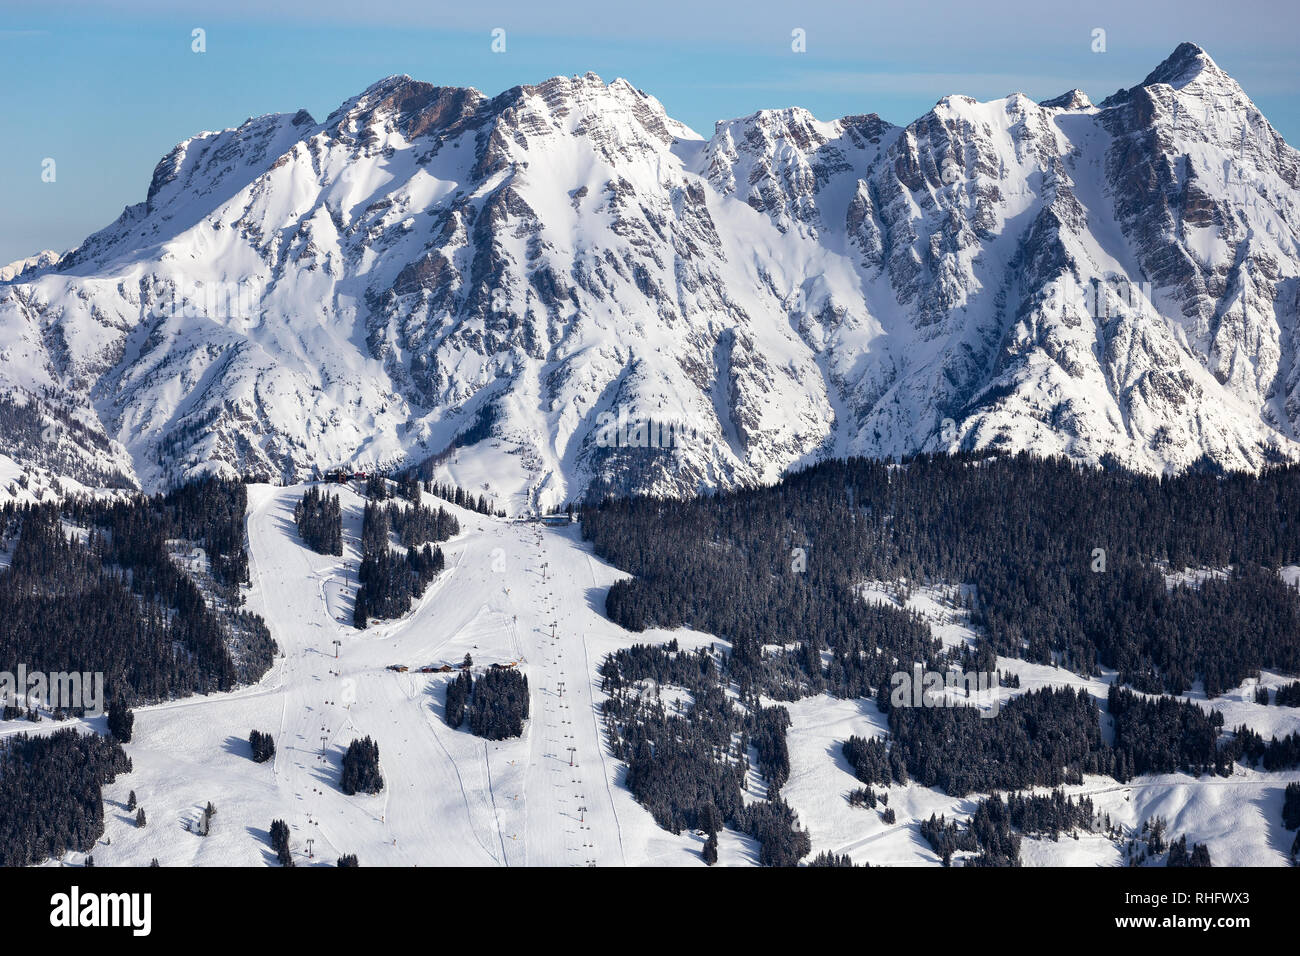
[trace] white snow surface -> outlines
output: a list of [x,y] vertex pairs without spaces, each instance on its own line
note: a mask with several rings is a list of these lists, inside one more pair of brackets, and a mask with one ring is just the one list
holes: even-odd
[[[1293,344],[1300,286],[1300,155],[1280,138],[1238,85],[1199,48],[1184,44],[1142,84],[1095,107],[1081,94],[1039,105],[1018,94],[985,103],[951,95],[904,129],[869,114],[822,122],[801,109],[762,110],[698,137],[627,81],[563,76],[489,97],[394,76],[376,83],[319,123],[305,113],[264,116],[184,141],[157,165],[147,198],[65,256],[35,260],[0,286],[0,391],[67,406],[113,444],[84,455],[153,489],[209,469],[299,481],[333,465],[389,466],[445,457],[476,423],[491,436],[455,453],[468,473],[493,469],[502,501],[521,510],[572,500],[596,482],[634,491],[679,492],[776,479],[785,469],[827,456],[995,447],[1118,461],[1146,471],[1178,471],[1204,456],[1232,468],[1297,458],[1300,370]],[[605,449],[597,439],[599,415],[615,411],[688,429],[673,449]],[[1098,313],[1058,290],[1096,282],[1134,290]]]
[[[360,530],[362,498],[344,489],[345,555],[320,556],[301,545],[292,518],[302,488],[250,486],[251,588],[246,606],[265,618],[283,654],[259,683],[225,694],[198,695],[136,710],[133,740],[124,746],[135,768],[105,788],[107,835],[94,852],[97,865],[265,865],[275,865],[267,834],[273,818],[288,822],[296,863],[333,865],[340,854],[356,853],[362,865],[671,865],[699,863],[703,837],[662,831],[619,783],[622,769],[601,745],[597,667],[605,654],[633,639],[601,616],[605,589],[621,574],[593,558],[572,529],[538,531],[536,526],[487,518],[452,506],[463,533],[442,546],[448,565],[409,616],[356,631],[350,624]],[[531,714],[522,737],[494,743],[447,726],[442,715],[447,674],[416,674],[419,665],[459,662],[468,651],[477,669],[517,660],[530,684]],[[351,740],[368,735],[378,743],[385,789],[378,795],[345,796],[338,787],[342,753]],[[253,763],[247,738],[252,728],[273,733],[278,751],[272,763]],[[730,833],[721,840],[721,862],[746,863],[756,858],[751,842]],[[210,800],[218,809],[210,836],[185,831]],[[50,732],[55,721],[0,723],[0,733]],[[133,789],[149,823],[139,830],[125,804]],[[409,673],[390,672],[389,664],[407,664]],[[636,639],[667,640],[670,635],[650,633]]]
[[[288,822],[297,864],[331,865],[343,853],[356,853],[363,865],[701,865],[702,834],[662,831],[622,784],[624,768],[605,748],[599,716],[599,664],[607,653],[635,642],[678,640],[684,649],[725,643],[693,630],[626,632],[603,617],[605,591],[623,574],[593,556],[576,526],[558,529],[487,517],[445,504],[461,523],[462,533],[442,546],[448,565],[408,616],[358,631],[350,625],[363,499],[344,487],[345,555],[321,556],[301,545],[291,515],[303,488],[252,485],[248,521],[252,582],[246,606],[264,617],[283,654],[260,682],[225,694],[199,695],[137,709],[133,740],[124,746],[135,768],[105,788],[107,833],[94,852],[97,865],[276,865],[267,838],[272,819]],[[887,788],[897,822],[886,826],[877,811],[849,806],[846,794],[860,786],[840,752],[845,739],[884,733],[887,723],[872,701],[818,696],[789,703],[791,776],[782,793],[812,837],[813,854],[829,849],[875,865],[937,865],[939,860],[919,834],[918,824],[935,812],[961,818],[972,810],[980,794],[957,798],[915,784]],[[1095,777],[1068,792],[1090,794],[1100,812],[1132,829],[1156,814],[1167,818],[1170,834],[1207,844],[1217,865],[1283,865],[1292,837],[1280,825],[1282,789],[1300,774],[1241,771],[1231,778],[1141,777],[1126,784]],[[442,712],[447,674],[417,674],[417,667],[459,662],[469,652],[477,669],[516,661],[529,680],[531,712],[522,737],[492,743],[445,724]],[[1209,702],[1194,690],[1185,698],[1223,710],[1228,727],[1245,722],[1267,736],[1300,730],[1300,709],[1255,704],[1251,682]],[[1101,834],[1080,833],[1080,839],[1025,840],[1022,855],[1027,865],[1122,865],[1121,850]],[[951,600],[970,588],[933,584],[913,589],[907,605],[925,616],[947,644],[975,639],[966,613]],[[378,795],[345,796],[338,787],[341,754],[351,740],[368,735],[378,742],[385,789]],[[1104,703],[1112,674],[1089,680],[1057,668],[1000,658],[997,666],[1020,674],[1021,689],[1002,689],[1003,698],[1040,686],[1081,685]],[[750,838],[724,830],[719,846],[721,865],[756,865],[758,848]],[[273,734],[278,752],[273,762],[253,763],[247,737],[253,728]],[[0,722],[0,735],[50,732],[67,723]],[[218,808],[210,836],[187,830],[210,800]],[[149,820],[141,830],[125,804],[132,789]],[[763,796],[766,783],[752,773],[747,800]],[[877,582],[864,588],[884,601],[892,585]],[[84,722],[82,729],[106,732],[102,718]],[[1261,683],[1276,687],[1286,679],[1266,672]],[[81,853],[51,863],[80,865]]]
[[[848,736],[876,737],[888,732],[887,720],[872,700],[836,700],[820,695],[785,705],[793,718],[788,737],[792,771],[783,794],[810,833],[814,854],[828,850],[874,866],[937,864],[941,862],[917,829],[932,813],[963,820],[987,793],[957,798],[916,785],[871,788],[886,793],[897,818],[893,826],[882,823],[879,810],[850,806],[846,796],[862,786],[839,750]],[[1069,795],[1091,797],[1096,811],[1135,834],[1146,820],[1163,816],[1173,838],[1186,834],[1189,844],[1206,843],[1215,866],[1287,866],[1294,834],[1281,826],[1281,805],[1286,784],[1300,780],[1300,771],[1262,772],[1238,767],[1231,778],[1177,774],[1140,776],[1123,785],[1108,777],[1085,777],[1083,784],[1061,788]],[[953,600],[975,590],[971,586],[929,585],[915,587],[905,603],[892,596],[899,582],[867,582],[862,589],[869,600],[888,602],[919,613],[948,647],[976,641],[978,634],[969,624],[969,614]],[[1300,731],[1300,709],[1257,704],[1252,695],[1257,682],[1250,681],[1209,701],[1197,688],[1180,698],[1224,713],[1226,729],[1245,724],[1268,738]],[[1056,841],[1027,837],[1022,840],[1021,859],[1026,866],[1124,866],[1122,847],[1102,834],[1079,831],[1077,840],[1067,835]],[[1104,708],[1113,673],[1089,680],[1061,668],[998,657],[998,669],[1019,675],[1021,687],[1000,689],[1003,700],[1044,686],[1084,687],[1102,706],[1103,735],[1110,730]],[[1265,671],[1257,683],[1274,689],[1291,679]]]

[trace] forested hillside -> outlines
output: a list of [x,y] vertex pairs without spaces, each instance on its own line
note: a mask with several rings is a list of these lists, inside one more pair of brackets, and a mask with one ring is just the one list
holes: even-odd
[[[1086,676],[1113,667],[1119,683],[1150,694],[1182,694],[1199,680],[1211,698],[1266,669],[1292,674],[1300,671],[1300,598],[1277,571],[1300,560],[1300,468],[1283,467],[1252,475],[1197,471],[1165,479],[1033,457],[923,457],[895,463],[855,460],[821,463],[772,486],[692,499],[610,499],[582,509],[582,528],[598,555],[635,575],[610,587],[605,606],[610,619],[629,629],[689,626],[730,642],[730,654],[694,656],[636,647],[606,661],[606,713],[616,753],[629,764],[628,784],[664,827],[673,828],[713,817],[744,830],[739,791],[747,755],[733,749],[733,736],[769,728],[768,754],[784,747],[784,728],[765,723],[757,694],[792,701],[812,693],[873,698],[888,718],[888,738],[847,740],[844,754],[865,784],[920,783],[956,795],[1080,782],[1084,773],[1108,774],[1122,781],[1145,772],[1231,773],[1235,761],[1275,771],[1300,765],[1300,739],[1265,740],[1245,727],[1224,732],[1222,715],[1170,697],[1152,700],[1116,686],[1104,708],[1115,718],[1114,742],[1103,742],[1099,704],[1083,691],[1046,689],[1011,698],[992,721],[972,707],[892,707],[890,676],[919,662],[927,669],[997,671],[997,655],[1055,665]],[[974,585],[965,598],[980,637],[975,647],[944,649],[922,617],[894,606],[864,601],[862,585],[882,579],[906,588],[935,583]],[[693,702],[675,710],[636,692],[635,681],[644,678],[689,689]],[[1015,860],[1015,852],[981,843],[985,863]],[[736,683],[741,709],[718,694],[718,678]],[[778,760],[760,768],[775,792],[783,779]],[[1217,573],[1174,578],[1183,569],[1216,569]]]
[[[43,671],[102,671],[108,698],[121,697],[132,703],[232,688],[237,683],[257,680],[269,667],[276,647],[262,619],[240,610],[239,585],[248,580],[248,561],[244,546],[245,488],[239,483],[205,478],[165,495],[110,501],[73,500],[65,503],[20,507],[9,504],[0,513],[0,524],[13,549],[9,566],[0,573],[0,658]],[[182,561],[193,561],[196,548],[207,570],[198,577],[181,567]]]
[[[791,476],[777,486],[688,500],[613,499],[583,510],[583,528],[598,554],[636,576],[611,588],[606,609],[624,627],[691,625],[733,642],[732,674],[776,696],[820,688],[855,697],[879,686],[881,675],[859,657],[880,648],[902,661],[929,660],[938,651],[923,626],[894,608],[864,606],[856,590],[868,579],[974,583],[979,593],[973,621],[987,633],[979,664],[987,670],[994,654],[1059,664],[1087,676],[1104,666],[1119,670],[1121,682],[1149,692],[1180,693],[1202,678],[1211,697],[1264,667],[1300,672],[1300,603],[1273,571],[1300,558],[1300,467],[1268,469],[1259,476],[1195,472],[1163,479],[1027,456],[985,459],[923,456],[899,465],[860,459],[828,462]],[[1230,576],[1193,586],[1168,587],[1161,569],[1231,568]],[[759,655],[759,647],[797,644],[799,649],[777,657]],[[833,652],[829,666],[821,667],[818,653],[823,647]]]

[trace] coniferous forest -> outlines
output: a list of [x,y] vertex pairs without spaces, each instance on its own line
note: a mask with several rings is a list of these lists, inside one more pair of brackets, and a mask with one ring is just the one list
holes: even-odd
[[337,494],[333,495],[322,492],[318,487],[311,487],[305,492],[302,501],[295,507],[295,521],[300,535],[307,546],[318,553],[341,556],[343,552],[341,505]]
[[459,727],[468,719],[468,728],[473,734],[488,739],[497,740],[521,736],[524,722],[529,717],[529,698],[527,678],[516,669],[494,664],[476,681],[468,670],[461,670],[446,686],[445,720],[453,728]]
[[251,730],[249,738],[253,761],[260,763],[265,762],[274,758],[276,752],[273,735],[255,730]]
[[468,670],[462,670],[447,684],[445,702],[445,718],[448,725],[453,728],[459,728],[463,722],[470,697],[473,690],[474,682],[472,676]]
[[269,836],[271,845],[276,854],[277,862],[282,866],[293,866],[290,839],[290,830],[288,824],[283,819],[277,819],[272,821],[269,831]]
[[343,792],[349,795],[361,793],[378,793],[383,789],[384,783],[379,766],[379,747],[368,735],[367,737],[351,741],[343,757],[340,785]]
[[0,533],[13,546],[9,564],[0,574],[0,657],[43,671],[102,671],[111,737],[83,735],[69,729],[43,737],[15,736],[0,745],[0,866],[29,864],[70,850],[88,851],[103,832],[102,785],[131,767],[119,743],[132,740],[132,705],[196,693],[231,690],[237,683],[256,681],[270,665],[276,648],[262,619],[241,609],[240,585],[249,579],[244,542],[245,487],[239,482],[205,478],[162,495],[97,500],[79,499],[21,507],[10,504],[0,510]]
[[[609,655],[601,665],[602,688],[609,696],[602,706],[611,751],[628,765],[626,785],[662,827],[676,833],[692,828],[713,836],[724,825],[753,836],[760,844],[760,860],[766,865],[794,865],[811,850],[810,837],[800,827],[795,812],[780,799],[780,790],[790,771],[784,733],[790,718],[783,707],[764,707],[752,698],[738,706],[727,697],[715,657],[703,649],[684,653],[673,640],[662,646],[636,645]],[[758,766],[768,782],[766,799],[748,804],[743,800],[751,746],[757,754]],[[690,702],[667,703],[661,698],[640,693],[640,685],[646,680],[684,687],[692,693]]]
[[[661,824],[673,830],[715,817],[749,832],[738,798],[746,759],[734,749],[731,733],[755,734],[762,709],[752,695],[790,701],[812,693],[874,698],[889,719],[886,739],[846,741],[844,754],[863,782],[882,784],[912,780],[956,794],[1077,783],[1086,772],[1126,779],[1145,772],[1229,773],[1235,761],[1268,769],[1300,766],[1298,735],[1265,741],[1246,727],[1224,734],[1221,714],[1172,698],[1200,682],[1211,698],[1266,670],[1300,673],[1300,599],[1277,572],[1281,565],[1300,563],[1300,466],[1274,467],[1257,476],[1198,469],[1163,479],[1050,458],[918,456],[898,463],[853,460],[819,463],[775,485],[689,499],[607,499],[582,508],[583,533],[599,555],[634,576],[611,586],[605,606],[610,619],[630,629],[689,626],[730,643],[730,653],[682,654],[671,648],[634,647],[605,661],[606,717],[615,751],[629,765],[628,784]],[[1102,708],[1085,691],[1045,690],[1014,697],[989,721],[972,708],[889,707],[889,676],[916,663],[940,673],[956,662],[969,670],[995,671],[997,655],[1060,666],[1089,677],[1113,668],[1119,676],[1104,709],[1116,722],[1112,744],[1101,738]],[[861,585],[879,580],[975,586],[967,605],[981,638],[974,649],[945,652],[921,617],[895,606],[863,601]],[[972,837],[934,835],[939,846],[959,840],[985,864],[1014,863],[1013,816],[990,805]],[[686,687],[694,700],[670,705],[632,689],[643,678]],[[1186,568],[1217,570],[1188,585],[1165,577]],[[719,681],[735,682],[740,707],[714,692]],[[762,772],[779,791],[779,758]]]
[[[370,619],[388,619],[400,617],[409,611],[412,601],[420,597],[427,586],[445,566],[442,550],[426,543],[421,548],[412,544],[404,556],[392,549],[389,542],[391,531],[391,508],[375,501],[368,501],[364,509],[362,539],[362,561],[358,573],[359,585],[354,610],[354,625],[364,630]],[[402,516],[399,520],[408,533],[417,534],[421,529],[421,510],[419,505],[412,505],[416,517]],[[436,514],[431,521],[436,525]]]
[[426,481],[421,485],[426,492],[456,505],[481,514],[492,516],[505,517],[505,512],[498,509],[494,511],[485,495],[476,496],[457,486]]
[[1282,816],[1283,825],[1289,830],[1295,830],[1300,829],[1300,783],[1289,783],[1285,789]]
[[[1162,479],[1032,457],[922,457],[898,463],[834,460],[792,475],[778,485],[690,499],[611,499],[584,506],[582,530],[600,556],[634,575],[609,587],[608,617],[631,630],[689,625],[726,642],[686,651],[676,643],[625,646],[601,662],[601,718],[612,753],[627,766],[626,786],[662,828],[703,833],[705,862],[717,861],[718,833],[725,827],[753,838],[762,864],[795,865],[810,856],[812,840],[782,793],[790,776],[787,702],[815,693],[873,700],[888,724],[880,738],[850,737],[837,749],[864,786],[848,798],[893,825],[886,787],[912,782],[957,796],[988,792],[965,823],[932,816],[920,832],[941,859],[972,865],[1019,865],[1020,838],[1102,828],[1089,802],[1023,792],[1075,784],[1096,773],[1124,782],[1151,772],[1230,776],[1240,764],[1267,771],[1300,768],[1300,733],[1266,739],[1248,726],[1226,727],[1221,712],[1177,697],[1198,684],[1212,698],[1267,670],[1300,676],[1300,597],[1277,570],[1300,561],[1300,467],[1275,468],[1256,476],[1195,471]],[[3,507],[0,517],[9,562],[0,574],[0,653],[43,670],[103,670],[111,736],[14,737],[0,744],[0,783],[14,794],[51,792],[49,800],[7,800],[0,807],[0,853],[15,863],[91,847],[103,828],[102,784],[130,767],[118,743],[132,739],[131,707],[188,693],[228,689],[264,674],[276,649],[262,621],[239,608],[249,571],[244,542],[245,488],[238,483],[206,478],[163,495]],[[454,514],[421,502],[427,483],[376,478],[367,487],[355,621],[403,616],[444,566],[439,543],[460,533]],[[1040,688],[1005,700],[994,720],[972,707],[893,706],[889,680],[900,668],[997,670],[997,656],[1056,666],[1091,677],[1112,669],[1116,678],[1104,701],[1082,689]],[[529,681],[519,669],[497,665],[475,678],[465,669],[447,685],[446,720],[490,741],[519,736],[529,715]],[[862,597],[868,581],[972,586],[964,599],[979,640],[949,651],[921,615]],[[311,489],[294,512],[304,543],[326,553],[342,553],[340,498]],[[349,795],[383,790],[375,742],[355,739],[343,757],[341,788]],[[1168,866],[1209,866],[1208,848],[1158,834],[1143,858],[1167,852]],[[1297,706],[1299,680],[1254,698],[1271,707]],[[255,761],[275,756],[272,735],[254,730],[248,738]],[[1300,798],[1287,789],[1283,825],[1300,820]],[[489,508],[458,489],[436,488],[470,507]],[[822,853],[815,864],[841,866],[848,858]],[[1176,578],[1184,568],[1215,572]]]
[[523,722],[529,716],[529,692],[527,678],[518,669],[493,665],[472,684],[467,712],[469,728],[475,735],[493,740],[519,736],[522,732]]
[[460,528],[456,517],[441,507],[434,509],[421,505],[417,498],[410,507],[404,508],[396,504],[390,504],[387,511],[389,525],[403,547],[413,549],[430,542],[437,543],[447,540],[459,534]]
[[45,736],[14,735],[0,742],[0,866],[28,866],[69,851],[89,852],[104,831],[102,785],[131,770],[131,764],[118,742],[111,738],[64,729]]
[[[962,456],[910,458],[903,466],[859,459],[826,462],[789,477],[779,485],[687,500],[613,499],[583,509],[583,528],[598,554],[637,576],[611,587],[606,607],[612,619],[632,629],[690,625],[732,641],[732,676],[778,696],[807,689],[857,696],[882,682],[857,656],[880,647],[903,660],[935,663],[939,651],[924,625],[896,608],[864,606],[856,589],[868,579],[974,583],[979,595],[973,622],[985,631],[986,659],[998,653],[1094,676],[1102,665],[1119,671],[1121,682],[1148,693],[1184,693],[1198,677],[1213,697],[1263,668],[1300,672],[1300,603],[1273,571],[1300,558],[1300,465],[1268,470],[1261,475],[1194,473],[1158,478],[1026,455],[978,460]],[[1227,579],[1169,588],[1161,569],[1234,567]],[[799,642],[799,650],[763,657],[759,647]],[[816,666],[813,650],[825,648],[833,655],[829,667]]]
[[[205,478],[164,495],[112,501],[75,499],[64,503],[0,508],[0,530],[14,543],[11,562],[0,574],[0,657],[46,671],[103,671],[106,697],[130,704],[231,688],[237,683],[257,680],[270,665],[276,648],[262,619],[239,609],[239,585],[248,581],[248,558],[243,546],[246,491],[241,483]],[[168,541],[182,540],[206,558],[203,588],[169,550]]]
[[413,469],[390,478],[377,473],[368,476],[365,491],[366,497],[372,500],[381,501],[391,497],[390,481],[396,484],[396,494],[416,504],[420,503],[421,492],[427,493],[463,508],[488,516],[505,517],[505,511],[494,509],[486,496],[482,494],[476,495],[457,486],[420,478],[420,472],[424,469]]

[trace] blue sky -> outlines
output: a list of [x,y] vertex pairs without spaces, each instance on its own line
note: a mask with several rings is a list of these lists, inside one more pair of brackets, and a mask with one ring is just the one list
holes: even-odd
[[[1300,5],[1293,2],[1097,2],[1052,6],[1039,2],[789,2],[716,0],[468,2],[396,0],[227,0],[220,4],[165,0],[101,0],[59,3],[0,0],[0,86],[6,107],[0,118],[0,264],[45,248],[67,249],[115,218],[127,204],[143,201],[154,165],[175,143],[202,130],[230,127],[253,115],[307,108],[319,121],[342,101],[383,76],[400,72],[443,85],[469,85],[490,94],[555,75],[595,71],[608,81],[621,75],[661,100],[671,114],[707,136],[714,121],[769,107],[803,105],[822,118],[872,111],[895,123],[909,123],[950,92],[988,99],[1019,90],[1039,100],[1079,86],[1096,100],[1139,81],[1183,39],[1198,42],[1239,82],[1292,145],[1300,143],[1300,70],[1293,49],[1300,26]],[[191,30],[206,30],[206,53],[191,52]],[[806,52],[794,53],[790,33],[798,27],[806,34]],[[1106,30],[1106,53],[1091,51],[1094,28]],[[492,53],[491,32],[505,29],[506,52]],[[55,182],[42,182],[42,162],[55,159]]]

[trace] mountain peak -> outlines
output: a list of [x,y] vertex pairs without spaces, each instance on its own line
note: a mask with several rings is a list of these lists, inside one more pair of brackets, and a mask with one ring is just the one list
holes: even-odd
[[407,84],[417,82],[408,74],[393,74],[382,78],[369,85],[362,93],[362,97],[378,94],[382,95]]
[[1223,72],[1200,46],[1191,42],[1183,42],[1158,66],[1145,79],[1141,85],[1148,86],[1160,83],[1168,85],[1176,89],[1181,89],[1195,80],[1204,73],[1223,76]]
[[1042,101],[1038,105],[1044,108],[1048,108],[1072,110],[1085,109],[1091,107],[1092,103],[1086,93],[1076,88],[1051,99]]
[[34,255],[19,259],[7,265],[0,266],[0,282],[8,282],[16,279],[29,277],[30,274],[53,265],[61,258],[61,254],[53,250],[44,250]]
[[1167,86],[1176,93],[1185,92],[1199,98],[1221,99],[1239,104],[1250,102],[1241,86],[1208,55],[1203,48],[1192,42],[1183,42],[1139,84],[1126,90],[1122,88],[1099,105],[1104,109],[1131,102],[1136,93],[1149,93],[1154,86]]
[[357,128],[369,127],[377,122],[392,122],[407,139],[413,139],[434,130],[445,128],[469,115],[484,98],[478,90],[465,87],[441,87],[403,74],[388,76],[374,83],[335,110],[326,121],[327,126],[337,126],[341,123],[349,123]]
[[590,100],[593,95],[599,97],[607,94],[625,102],[640,101],[653,104],[659,113],[667,114],[657,100],[639,89],[627,79],[619,77],[607,83],[601,76],[591,70],[584,74],[556,75],[532,85],[522,85],[503,93],[503,97],[538,95],[552,102],[584,100]]
[[[159,163],[147,199],[52,265],[0,285],[0,391],[19,388],[51,407],[87,410],[68,478],[121,472],[150,490],[203,470],[300,478],[332,465],[428,466],[474,486],[490,471],[494,488],[534,507],[574,501],[589,490],[663,493],[754,484],[821,457],[995,448],[1097,461],[1108,455],[1150,472],[1179,470],[1204,456],[1229,469],[1300,457],[1300,358],[1290,346],[1300,259],[1300,161],[1198,46],[1183,44],[1147,79],[1096,111],[1075,91],[1037,107],[1022,93],[983,103],[955,94],[903,130],[871,114],[824,121],[795,105],[725,122],[703,143],[627,81],[562,75],[493,95],[391,75],[371,85],[317,126],[305,112],[266,117],[184,142]],[[611,445],[598,417],[605,411],[627,421],[688,427],[691,441]],[[19,465],[57,461],[26,429],[0,448]]]

